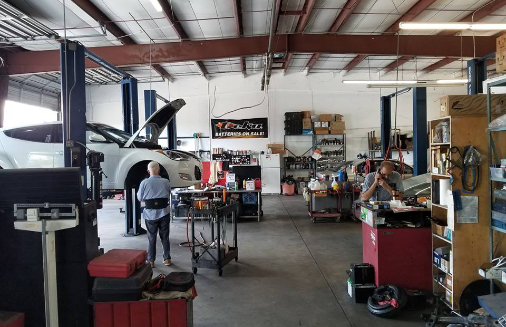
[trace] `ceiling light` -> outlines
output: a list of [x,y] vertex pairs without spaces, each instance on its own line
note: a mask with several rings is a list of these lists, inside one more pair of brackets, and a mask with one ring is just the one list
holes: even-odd
[[437,80],[436,83],[439,84],[467,84],[469,82],[468,79],[454,79],[452,80]]
[[450,87],[455,86],[460,84],[439,84],[435,82],[430,82],[432,83],[417,83],[408,85],[390,84],[378,84],[372,83],[367,85],[366,87],[369,88],[395,88],[406,87],[410,88],[421,87]]
[[15,18],[11,16],[1,16],[0,18],[0,22],[1,21],[13,20]]
[[497,24],[475,23],[438,23],[428,23],[406,22],[399,22],[399,28],[405,30],[506,30],[506,24]]
[[342,83],[347,84],[416,84],[417,82],[418,81],[398,80],[343,80]]
[[153,6],[158,12],[162,12],[163,10],[159,2],[157,1],[159,0],[150,0]]

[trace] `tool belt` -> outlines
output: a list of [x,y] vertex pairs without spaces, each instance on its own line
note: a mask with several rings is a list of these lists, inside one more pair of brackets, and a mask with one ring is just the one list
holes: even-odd
[[146,209],[165,209],[169,204],[169,199],[167,198],[157,198],[153,199],[150,199],[144,200]]

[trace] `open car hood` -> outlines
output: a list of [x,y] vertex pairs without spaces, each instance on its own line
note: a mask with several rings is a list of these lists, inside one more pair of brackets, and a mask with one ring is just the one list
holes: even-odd
[[150,137],[149,141],[153,143],[158,144],[158,140],[159,136],[164,129],[182,107],[187,103],[182,99],[177,99],[165,105],[150,116],[138,131],[135,132],[129,140],[125,143],[124,147],[126,148],[131,146],[135,140],[139,135],[146,127],[150,127]]

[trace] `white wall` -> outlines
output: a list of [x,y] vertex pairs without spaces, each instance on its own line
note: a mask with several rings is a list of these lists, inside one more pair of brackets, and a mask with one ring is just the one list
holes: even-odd
[[[207,149],[211,146],[232,149],[249,149],[259,151],[266,150],[267,143],[284,143],[284,113],[290,111],[312,110],[312,114],[337,113],[344,115],[348,145],[347,150],[347,159],[354,159],[356,155],[367,151],[367,131],[375,130],[379,136],[380,120],[380,96],[392,93],[395,89],[369,89],[361,85],[343,84],[340,74],[326,73],[310,74],[292,73],[285,75],[276,72],[272,77],[268,94],[260,90],[261,74],[250,75],[232,74],[212,78],[208,81],[202,77],[180,78],[171,83],[152,83],[152,88],[167,99],[183,98],[187,104],[177,115],[178,137],[187,137],[198,131],[205,136],[210,136],[210,118],[241,107],[259,105],[253,108],[243,110],[224,116],[228,118],[246,118],[269,117],[269,139],[202,140],[202,148]],[[122,124],[120,86],[88,86],[87,91],[87,120],[102,122],[121,128]],[[397,97],[397,127],[404,132],[412,131],[412,92]],[[465,94],[465,87],[428,88],[427,92],[428,120],[439,116],[439,98],[444,95],[453,94]],[[139,87],[139,108],[140,122],[144,121],[144,90],[150,87],[150,83],[141,83]],[[295,140],[287,142],[287,146],[299,155],[309,148],[309,143]],[[185,149],[194,149],[193,140],[183,140]],[[393,129],[396,99],[392,100],[392,127]],[[353,76],[348,79],[368,79],[368,76]]]

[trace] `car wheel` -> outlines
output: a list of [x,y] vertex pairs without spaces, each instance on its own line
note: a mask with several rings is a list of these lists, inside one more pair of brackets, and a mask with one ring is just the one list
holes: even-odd
[[[404,289],[393,285],[385,285],[377,288],[372,296],[368,298],[368,310],[373,314],[379,317],[387,318],[393,316],[402,311],[403,308],[405,308],[408,302],[408,296]],[[380,302],[391,299],[395,299],[398,304],[397,308],[388,303],[380,304]]]

